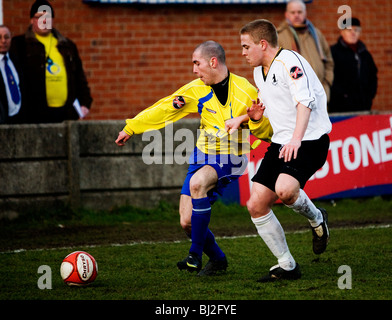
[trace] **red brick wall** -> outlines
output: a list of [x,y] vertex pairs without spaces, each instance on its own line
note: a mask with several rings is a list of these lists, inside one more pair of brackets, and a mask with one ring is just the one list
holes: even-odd
[[[88,5],[79,0],[52,0],[56,17],[53,25],[77,44],[84,64],[94,100],[89,119],[123,119],[131,116],[193,79],[191,57],[194,47],[201,42],[210,39],[220,42],[226,50],[228,64],[231,71],[246,77],[253,82],[251,69],[242,57],[238,31],[246,23],[258,18],[267,18],[277,25],[283,20],[284,5],[182,5],[178,6],[168,5]],[[373,106],[373,110],[392,110],[392,2],[388,0],[314,0],[308,7],[308,17],[325,35],[330,44],[335,43],[339,35],[337,21],[340,16],[337,12],[339,5],[350,5],[354,16],[360,17],[363,26],[362,39],[372,53],[379,70],[379,84],[378,93]],[[29,12],[32,0],[3,0],[4,24],[8,25],[14,34],[23,33],[29,24]]]

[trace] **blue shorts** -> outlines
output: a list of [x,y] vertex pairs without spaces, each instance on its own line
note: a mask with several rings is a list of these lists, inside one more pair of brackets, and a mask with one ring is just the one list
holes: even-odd
[[248,162],[247,156],[243,155],[239,156],[222,154],[210,155],[204,153],[196,147],[195,148],[189,159],[189,166],[187,175],[182,188],[181,193],[186,195],[191,196],[189,183],[192,177],[199,169],[206,165],[213,167],[217,173],[218,177],[218,181],[215,187],[208,192],[207,195],[212,205],[217,199],[218,195],[222,195],[225,187],[230,183],[238,179],[246,170]]

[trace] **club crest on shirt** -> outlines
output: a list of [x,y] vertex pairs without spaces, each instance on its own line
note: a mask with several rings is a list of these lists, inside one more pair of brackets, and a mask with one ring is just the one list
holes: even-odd
[[276,78],[276,76],[274,73],[272,79],[272,83],[275,87],[278,83],[278,82]]
[[302,69],[296,66],[293,66],[290,70],[290,76],[295,80],[296,80],[302,77],[304,73],[303,73]]
[[177,96],[177,98],[176,96],[174,100],[173,98],[173,107],[176,109],[180,109],[185,105],[185,101],[183,97],[181,96]]

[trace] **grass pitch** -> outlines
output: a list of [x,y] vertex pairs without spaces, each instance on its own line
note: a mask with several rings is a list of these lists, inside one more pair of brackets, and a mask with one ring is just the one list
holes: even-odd
[[[301,267],[302,279],[295,281],[283,281],[265,284],[256,282],[276,261],[256,232],[245,208],[233,205],[227,206],[219,203],[214,206],[211,222],[211,228],[218,238],[218,242],[228,257],[229,265],[226,273],[212,277],[203,278],[176,268],[176,263],[187,255],[190,244],[179,226],[177,208],[164,204],[154,210],[123,208],[108,212],[79,211],[60,214],[46,213],[21,217],[15,221],[0,221],[0,300],[119,300],[182,301],[307,300],[392,300],[392,275],[391,271],[392,251],[392,199],[375,198],[363,200],[345,200],[334,203],[316,203],[327,208],[329,213],[331,240],[326,252],[319,256],[312,253],[311,233],[306,220],[283,206],[277,206],[275,211],[287,233],[287,242],[294,257]],[[90,286],[82,288],[70,288],[63,283],[59,273],[60,264],[66,255],[74,250],[85,250],[95,257],[99,266],[98,278]],[[39,289],[37,283],[42,274],[38,273],[38,269],[42,264],[51,268],[52,289]],[[339,271],[341,266],[346,266],[344,271]]]

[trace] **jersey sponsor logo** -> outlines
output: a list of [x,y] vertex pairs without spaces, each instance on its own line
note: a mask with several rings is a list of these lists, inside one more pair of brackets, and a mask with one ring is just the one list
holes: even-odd
[[185,101],[183,97],[182,96],[178,96],[177,98],[176,96],[174,100],[173,98],[173,107],[176,109],[180,109],[185,105]]
[[302,77],[304,73],[303,73],[302,69],[296,66],[293,66],[290,70],[290,76],[295,80],[296,80]]
[[216,111],[212,110],[213,109],[206,108],[207,111],[211,113],[216,114]]

